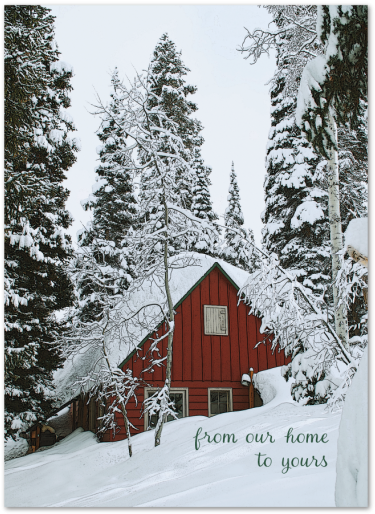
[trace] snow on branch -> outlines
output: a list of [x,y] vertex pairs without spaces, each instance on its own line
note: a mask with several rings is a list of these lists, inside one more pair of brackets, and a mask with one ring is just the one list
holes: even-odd
[[174,401],[170,399],[169,394],[169,387],[168,380],[167,380],[162,388],[158,388],[156,392],[151,396],[145,399],[143,403],[144,409],[144,413],[148,413],[149,424],[150,426],[151,417],[155,415],[157,416],[157,423],[155,429],[156,434],[159,429],[162,422],[167,420],[168,416],[172,416],[173,419],[178,419],[176,413],[175,408]]
[[[337,357],[346,364],[352,364],[352,358],[337,335],[330,321],[327,307],[322,296],[318,298],[279,265],[276,254],[268,255],[247,238],[247,243],[253,247],[259,258],[259,270],[253,273],[239,291],[239,298],[250,306],[250,312],[263,318],[261,330],[266,339],[272,336],[272,346],[274,350],[278,344],[288,354],[293,355],[293,348],[300,342],[306,346],[313,348],[316,355],[317,365],[322,366],[323,362],[332,364]],[[243,234],[239,230],[231,228],[229,229],[243,238]]]

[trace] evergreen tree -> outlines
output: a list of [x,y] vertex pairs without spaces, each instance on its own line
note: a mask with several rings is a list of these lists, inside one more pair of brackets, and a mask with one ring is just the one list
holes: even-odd
[[[358,122],[361,118],[361,102],[367,102],[368,86],[368,5],[327,5],[318,7],[317,33],[324,48],[324,60],[327,65],[326,72],[318,80],[320,88],[316,87],[316,97],[320,98],[320,91],[324,94],[325,102],[312,107],[314,112],[312,122],[318,113],[322,120],[322,125],[315,128],[315,123],[306,133],[313,138],[314,142],[324,156],[326,155],[327,145],[324,140],[328,135],[328,141],[332,138],[329,127],[325,135],[328,110],[334,106],[334,116],[337,124],[342,126],[349,122],[353,128],[358,126]],[[318,68],[317,63],[314,68]]]
[[361,117],[361,104],[367,101],[367,7],[359,6],[318,6],[317,32],[324,47],[324,53],[307,63],[302,74],[298,95],[296,118],[301,129],[313,146],[327,161],[326,172],[329,200],[329,216],[332,263],[332,283],[336,332],[349,349],[347,314],[343,302],[340,302],[336,280],[342,267],[343,231],[340,205],[338,124],[343,127],[348,123],[353,127],[358,127]]
[[[267,151],[267,176],[265,181],[266,207],[263,216],[264,223],[263,240],[267,250],[277,254],[283,267],[295,275],[316,294],[320,294],[326,287],[325,301],[329,312],[333,314],[333,305],[331,251],[329,237],[327,159],[307,144],[295,122],[296,104],[295,100],[301,80],[302,71],[308,62],[315,56],[317,60],[321,59],[326,49],[319,39],[319,33],[326,33],[332,21],[316,12],[321,9],[329,14],[332,7],[299,6],[266,6],[267,10],[272,14],[276,29],[263,31],[259,29],[247,35],[252,45],[243,49],[255,63],[262,53],[268,53],[270,46],[277,50],[277,67],[272,82],[271,96],[272,104],[272,126]],[[338,128],[338,161],[340,185],[340,211],[343,231],[351,218],[366,215],[367,205],[367,150],[366,105],[363,101],[360,106],[360,122],[355,125],[355,131],[344,125]],[[302,389],[309,398],[309,403],[326,401],[328,393],[324,394],[321,384],[325,377],[316,369],[308,378],[302,365],[296,365],[305,358],[305,345],[301,342],[293,348],[293,376],[305,377],[295,383],[295,391]],[[362,338],[366,331],[365,326],[358,321],[364,317],[365,301],[360,293],[348,314],[350,330],[354,346],[358,341],[358,335]],[[337,6],[332,6],[333,11],[337,11]]]
[[285,79],[278,77],[271,91],[271,126],[266,158],[267,174],[264,185],[266,205],[262,218],[264,225],[262,232],[265,249],[270,253],[276,253],[283,268],[292,272],[304,285],[309,287],[317,294],[321,294],[324,288],[328,286],[331,277],[330,264],[329,229],[327,218],[327,195],[322,184],[322,174],[317,166],[321,159],[313,150],[307,140],[302,137],[300,129],[295,124],[294,115],[296,102],[291,98],[283,98]]
[[255,242],[254,233],[252,229],[248,228],[247,240],[251,243],[248,247],[248,259],[247,270],[251,273],[258,269],[259,269],[259,257],[256,250],[255,249]]
[[[243,227],[244,223],[244,219],[240,203],[239,189],[237,181],[237,176],[234,169],[234,163],[232,162],[230,177],[230,183],[228,199],[228,206],[226,209],[224,217],[226,229],[225,230],[225,241],[226,245],[222,253],[222,258],[228,262],[245,270],[250,271],[249,262],[249,246],[246,242],[247,236],[246,231]],[[234,229],[240,232],[240,234],[234,232],[229,229]]]
[[[212,169],[204,165],[199,146],[194,149],[194,157],[193,166],[196,172],[195,181],[193,188],[193,196],[191,209],[194,216],[212,223],[218,220],[218,215],[213,211],[209,187],[211,185],[210,176]],[[193,242],[192,249],[198,252],[213,256],[218,254],[217,246],[220,236],[220,232],[218,228],[214,239],[212,235],[212,230],[202,229],[201,233],[197,235]]]
[[[259,28],[246,36],[251,42],[250,46],[241,48],[254,62],[272,46],[277,52],[277,68],[271,82],[272,126],[267,151],[267,163],[268,175],[265,182],[266,200],[266,209],[263,216],[266,225],[263,231],[263,238],[267,251],[276,252],[284,269],[306,271],[308,275],[300,275],[302,281],[316,291],[321,278],[324,286],[331,279],[332,271],[328,269],[327,236],[329,237],[328,220],[326,161],[301,138],[300,130],[295,123],[296,102],[292,99],[297,95],[303,69],[308,61],[324,54],[324,45],[318,38],[328,39],[331,21],[329,8],[311,5],[264,6],[272,16],[276,29],[263,31]],[[340,127],[338,140],[341,196],[340,207],[343,231],[352,217],[366,216],[367,190],[367,132],[365,118],[365,104],[359,106],[361,122],[356,124],[356,131],[344,126]],[[300,224],[299,231],[289,225],[290,217],[297,213],[293,225],[302,221],[300,214],[307,213],[305,202],[314,190],[319,196],[313,199],[324,212],[325,220],[321,218],[307,228],[306,223]],[[302,172],[298,195],[295,190],[299,180],[293,180],[293,188],[277,186],[277,182],[291,184],[291,179],[284,175],[283,167],[297,170],[300,158],[297,154],[297,147],[304,155],[303,159],[307,166],[307,179],[313,189],[306,188],[303,167],[298,168]],[[357,60],[357,66],[366,61],[366,48],[362,45],[361,58]],[[316,274],[314,265],[315,257],[322,266],[322,274]],[[317,12],[321,8],[326,15],[320,14],[320,28],[317,33]],[[289,151],[296,160],[295,165],[288,161],[291,157]],[[307,253],[303,248],[305,242],[308,247]],[[289,133],[299,137],[290,138]],[[276,107],[277,100],[282,107]],[[281,173],[277,177],[276,168]],[[347,32],[345,23],[342,28]],[[295,171],[294,178],[299,178]],[[359,40],[364,41],[363,34]],[[302,146],[298,141],[304,141]]]
[[[182,63],[181,52],[176,50],[176,45],[169,38],[167,34],[163,34],[155,48],[147,79],[149,83],[151,90],[156,96],[150,97],[148,108],[153,109],[157,104],[157,98],[160,98],[160,104],[170,121],[176,124],[177,134],[182,140],[185,150],[182,156],[191,166],[191,172],[187,174],[185,166],[181,166],[177,173],[175,187],[183,202],[185,208],[191,210],[194,183],[195,181],[193,164],[194,160],[194,149],[202,147],[203,139],[200,133],[202,129],[200,122],[192,117],[193,113],[197,111],[197,105],[188,98],[197,92],[197,88],[186,83],[185,77],[190,70]],[[141,177],[141,194],[143,189],[148,187],[149,177]],[[174,151],[166,145],[165,152]]]
[[126,135],[117,121],[120,114],[121,102],[121,90],[117,67],[112,76],[111,83],[112,87],[111,100],[102,116],[98,136],[101,144],[97,149],[100,159],[100,164],[96,169],[96,183],[93,187],[93,193],[82,204],[86,210],[91,209],[93,213],[93,220],[79,235],[80,250],[75,264],[77,272],[75,274],[80,303],[80,318],[87,321],[101,315],[101,303],[97,298],[104,292],[95,285],[97,280],[92,277],[98,273],[114,295],[126,289],[132,279],[131,258],[126,251],[126,235],[130,229],[135,228],[137,221],[137,204],[134,194],[133,178],[127,167],[126,149]]
[[61,356],[54,343],[64,328],[57,321],[53,312],[71,305],[73,296],[71,283],[66,272],[66,266],[72,254],[70,238],[63,234],[72,221],[64,205],[69,193],[62,185],[66,171],[74,164],[78,142],[68,135],[75,128],[66,109],[70,104],[69,94],[72,71],[69,66],[58,61],[59,53],[54,42],[54,19],[46,8],[38,6],[5,6],[5,204],[4,208],[5,246],[5,437],[14,436],[32,422],[44,418],[51,409],[53,398],[52,374],[61,364]]
[[[43,15],[40,9],[17,8],[16,6],[5,6],[4,15],[5,56],[4,60],[5,68],[5,118],[7,122],[4,127],[5,131],[5,169],[7,174],[11,174],[12,168],[16,168],[15,157],[19,156],[20,162],[25,162],[29,153],[30,141],[35,123],[33,116],[35,112],[34,100],[38,94],[42,93],[47,84],[47,78],[40,67],[41,49],[47,52],[49,51],[47,39],[45,31],[40,31],[38,14]],[[13,173],[10,177],[13,181],[20,177]]]

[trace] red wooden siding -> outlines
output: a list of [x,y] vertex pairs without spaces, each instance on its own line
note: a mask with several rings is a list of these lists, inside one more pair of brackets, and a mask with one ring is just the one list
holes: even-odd
[[[249,389],[241,385],[241,376],[252,367],[255,373],[287,363],[284,352],[271,352],[271,341],[257,345],[264,337],[260,332],[261,320],[252,315],[248,315],[249,308],[242,302],[238,305],[237,290],[216,266],[189,295],[176,310],[173,349],[172,380],[171,388],[188,388],[189,406],[189,416],[201,415],[208,416],[208,387],[227,387],[232,389],[234,411],[249,408]],[[228,307],[228,336],[204,336],[204,305],[220,305]],[[144,428],[144,420],[141,416],[141,409],[144,398],[144,389],[140,388],[137,395],[138,406],[133,401],[128,403],[128,416],[133,425],[141,432]],[[135,355],[122,367],[132,369],[135,376],[141,376],[142,371],[147,367],[148,359],[142,360],[151,344],[147,341],[139,351],[139,355]],[[154,373],[142,373],[143,379],[152,386],[162,386],[165,379],[165,366],[155,369]],[[118,421],[121,429],[114,439],[122,439],[126,436],[123,421],[119,416]],[[163,356],[166,355],[167,340],[162,343]],[[113,440],[112,434],[107,434],[104,440]],[[158,334],[165,333],[163,326],[158,329]]]

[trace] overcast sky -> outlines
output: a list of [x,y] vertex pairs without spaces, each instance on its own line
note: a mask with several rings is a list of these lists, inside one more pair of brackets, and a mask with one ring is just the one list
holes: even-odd
[[88,196],[95,181],[95,168],[98,164],[96,151],[99,141],[95,133],[99,125],[99,119],[90,114],[97,92],[103,101],[108,101],[111,71],[117,66],[121,77],[133,77],[136,71],[145,69],[152,57],[153,51],[161,35],[166,32],[182,53],[182,60],[191,71],[186,78],[188,83],[198,86],[198,91],[192,98],[199,107],[195,115],[204,125],[203,136],[205,140],[202,152],[206,164],[212,167],[212,183],[211,192],[214,210],[222,216],[227,204],[230,168],[233,160],[237,174],[246,227],[251,227],[254,231],[256,242],[260,243],[262,225],[260,216],[264,206],[263,182],[265,174],[265,152],[270,124],[270,103],[268,82],[275,70],[275,57],[264,57],[252,67],[237,50],[246,34],[245,27],[251,30],[257,27],[265,27],[271,21],[266,9],[250,5],[50,5],[55,19],[56,38],[61,54],[60,58],[73,66],[74,71],[71,113],[83,146],[76,163],[69,171],[66,184],[71,193],[67,206],[75,220],[70,232],[75,240],[76,233],[92,216],[81,208],[80,201]]

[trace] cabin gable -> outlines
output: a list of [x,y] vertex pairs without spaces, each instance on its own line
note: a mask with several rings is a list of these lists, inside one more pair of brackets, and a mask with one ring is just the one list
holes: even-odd
[[[261,320],[253,315],[248,314],[249,307],[242,302],[238,303],[238,287],[228,276],[219,265],[215,264],[176,305],[175,328],[173,343],[172,390],[181,392],[188,403],[184,408],[189,416],[200,415],[208,416],[210,412],[210,395],[212,391],[222,391],[220,402],[227,398],[229,410],[241,410],[249,408],[249,388],[241,384],[242,374],[249,372],[249,367],[256,372],[282,365],[286,363],[284,352],[271,351],[271,341],[257,345],[264,337],[260,332]],[[149,387],[140,387],[137,393],[138,405],[132,400],[127,404],[128,418],[139,431],[144,431],[144,419],[140,416],[145,393],[153,388],[163,386],[165,379],[165,363],[159,366],[155,366],[153,372],[145,372],[149,364],[150,335],[140,343],[137,351],[129,355],[121,365],[122,370],[131,369],[136,377],[142,376]],[[219,306],[226,307],[228,320],[227,335],[206,335],[204,327],[204,306]],[[107,433],[104,440],[117,440],[126,437],[122,419],[119,415],[118,421],[121,431],[114,437]],[[167,355],[167,337],[159,345],[161,358]],[[162,323],[151,336],[152,338],[165,334],[165,327]]]

